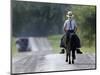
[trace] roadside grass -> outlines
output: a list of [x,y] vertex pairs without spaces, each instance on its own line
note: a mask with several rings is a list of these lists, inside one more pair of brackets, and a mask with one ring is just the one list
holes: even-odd
[[[60,47],[60,43],[61,37],[64,35],[50,35],[52,36],[48,36],[48,40],[49,40],[51,45],[53,49],[53,53],[60,53],[61,49]],[[85,53],[95,53],[95,46],[87,47],[89,46],[82,46],[81,51]],[[12,56],[15,56],[18,52],[17,53],[16,42],[15,44],[16,40],[13,36],[12,38],[11,45]]]
[[[48,36],[48,40],[49,40],[51,45],[53,49],[53,53],[59,53],[61,50],[60,46],[60,42],[61,38],[63,35],[50,35],[52,36]],[[82,46],[81,49],[82,52],[85,53],[95,53],[95,46],[87,47],[89,46]]]
[[87,47],[83,46],[81,49],[82,52],[87,53],[95,53],[95,47]]
[[54,54],[55,53],[59,53],[61,51],[60,46],[60,40],[62,36],[63,35],[51,35],[53,36],[48,36],[48,40],[49,40],[51,45],[53,49]]
[[15,38],[13,37],[12,36],[11,42],[11,46],[12,56],[15,56],[17,53],[16,42]]

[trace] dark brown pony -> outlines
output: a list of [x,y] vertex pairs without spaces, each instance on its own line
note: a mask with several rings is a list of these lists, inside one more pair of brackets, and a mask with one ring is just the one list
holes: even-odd
[[76,39],[76,35],[73,31],[73,33],[70,33],[70,36],[68,40],[67,38],[68,42],[67,40],[65,48],[66,52],[66,63],[67,61],[70,65],[71,63],[74,64],[74,61],[76,58],[75,52],[77,43]]

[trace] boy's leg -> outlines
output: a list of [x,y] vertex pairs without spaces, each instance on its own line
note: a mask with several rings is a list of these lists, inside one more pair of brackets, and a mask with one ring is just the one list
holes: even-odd
[[83,53],[78,47],[76,50],[78,54],[83,54]]
[[65,52],[64,47],[65,49],[63,40],[65,35],[63,35],[61,39],[60,46],[62,48],[60,54],[64,54]]
[[64,34],[61,39],[60,46],[62,49],[64,47],[64,43],[63,42]]
[[81,48],[80,41],[79,37],[76,35],[76,39],[77,45],[78,45],[76,50],[78,54],[82,54],[83,52],[78,48]]
[[62,48],[60,54],[64,54],[65,52],[64,48],[63,50]]

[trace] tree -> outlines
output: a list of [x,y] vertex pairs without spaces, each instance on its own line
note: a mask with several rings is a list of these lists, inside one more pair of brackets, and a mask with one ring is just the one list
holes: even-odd
[[85,38],[85,42],[86,42],[90,45],[92,45],[93,44],[95,40],[96,28],[96,7],[94,6],[83,6],[79,5],[75,6],[72,5],[72,11],[74,12],[78,25],[80,30],[79,31],[81,35],[80,35],[82,40],[84,41]]
[[13,35],[16,36],[46,36],[50,34],[57,34],[62,33],[62,28],[61,30],[64,21],[63,17],[65,16],[65,11],[66,11],[65,9],[69,8],[69,5],[55,4],[48,3],[32,2],[25,2],[17,1],[13,1],[12,6],[12,18],[13,24],[12,22],[13,26],[12,27],[13,31]]

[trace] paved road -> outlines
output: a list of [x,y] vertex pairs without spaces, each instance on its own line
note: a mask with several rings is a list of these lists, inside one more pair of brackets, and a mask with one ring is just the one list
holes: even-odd
[[75,60],[75,64],[69,64],[65,62],[65,54],[51,54],[44,56],[44,58],[41,62],[41,59],[37,65],[37,67],[35,71],[38,72],[53,71],[69,70],[73,70],[86,69],[94,69],[95,67],[95,58],[94,54],[84,54],[80,55],[80,54],[77,55],[77,59]]
[[[31,52],[26,52],[20,53],[19,52],[17,56],[13,58],[12,63],[12,72],[15,73],[19,73],[34,72],[41,72],[50,71],[54,71],[69,70],[84,69],[94,69],[95,67],[95,54],[77,54],[76,58],[78,59],[75,60],[75,64],[73,64],[69,65],[69,64],[65,62],[65,54],[53,54],[50,45],[47,40],[46,38],[39,38],[39,40],[34,38],[35,39],[31,39],[31,44],[33,43],[32,47],[33,46],[35,46],[34,48],[36,49]],[[39,46],[39,48],[35,47],[37,46],[36,44],[40,45]],[[48,46],[44,47],[46,43],[46,45]],[[32,42],[34,41],[37,43]],[[40,42],[41,40],[41,44]]]
[[47,55],[52,53],[52,48],[49,42],[48,43],[48,39],[44,37],[33,37],[35,38],[30,37],[29,40],[29,47],[33,50],[30,52],[23,52],[17,53],[17,55],[13,57],[12,58],[12,72],[15,73],[21,73],[30,72],[34,72],[35,69],[39,60],[42,59],[43,56]]

